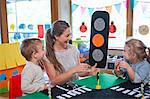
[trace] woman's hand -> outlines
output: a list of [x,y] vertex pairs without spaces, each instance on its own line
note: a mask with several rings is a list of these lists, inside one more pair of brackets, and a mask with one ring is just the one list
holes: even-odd
[[80,63],[79,65],[74,68],[72,69],[74,69],[74,73],[82,73],[87,71],[89,66],[89,65],[84,63]]
[[100,73],[100,69],[95,67],[98,65],[96,63],[95,65],[91,67],[91,70],[90,75],[96,75],[99,71]]
[[42,67],[41,68],[45,70],[45,61],[42,59],[38,61],[38,65]]

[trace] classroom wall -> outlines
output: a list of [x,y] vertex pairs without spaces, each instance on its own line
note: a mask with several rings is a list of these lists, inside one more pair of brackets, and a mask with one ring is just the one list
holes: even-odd
[[58,19],[61,19],[67,21],[68,23],[72,22],[69,20],[71,20],[70,15],[70,0],[58,0]]

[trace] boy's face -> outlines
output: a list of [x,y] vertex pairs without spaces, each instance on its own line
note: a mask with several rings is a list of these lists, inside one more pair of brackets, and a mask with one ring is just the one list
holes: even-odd
[[37,60],[39,60],[43,58],[45,54],[45,53],[42,43],[40,43],[36,46],[38,47],[38,52],[36,54]]

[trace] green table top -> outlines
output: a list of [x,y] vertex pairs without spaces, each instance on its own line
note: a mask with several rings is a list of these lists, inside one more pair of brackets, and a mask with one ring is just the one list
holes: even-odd
[[48,96],[40,92],[34,92],[36,93],[29,94],[25,96],[18,97],[17,99],[50,99]]
[[[99,75],[100,81],[101,90],[102,89],[110,88],[111,87],[119,84],[128,81],[117,77],[116,76],[104,73],[100,73]],[[84,86],[84,84],[87,88],[88,87],[92,89],[96,89],[97,81],[97,80],[96,76],[92,76],[84,79],[74,81],[74,83],[78,84],[79,85]]]

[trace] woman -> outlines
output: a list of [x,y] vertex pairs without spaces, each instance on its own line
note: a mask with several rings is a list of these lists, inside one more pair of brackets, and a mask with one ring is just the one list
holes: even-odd
[[[100,71],[98,68],[94,68],[97,66],[93,66],[91,69],[92,72],[87,71],[88,67],[89,68],[91,67],[87,64],[80,63],[79,56],[79,52],[75,46],[69,44],[69,43],[71,36],[71,29],[68,23],[64,21],[60,20],[54,22],[51,29],[48,30],[46,34],[46,56],[48,60],[46,63],[45,67],[48,75],[53,85],[62,84],[66,83],[67,82],[71,82],[74,80],[78,79],[79,76],[84,76],[88,75],[95,74]],[[51,65],[48,64],[51,63]]]

